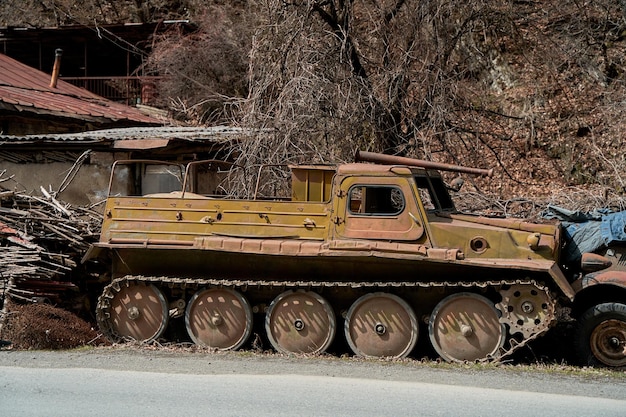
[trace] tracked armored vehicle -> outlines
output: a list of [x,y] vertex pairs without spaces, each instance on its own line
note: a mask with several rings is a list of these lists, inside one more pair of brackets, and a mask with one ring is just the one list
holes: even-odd
[[100,241],[93,245],[84,259],[97,259],[109,265],[111,277],[98,300],[96,315],[101,330],[111,341],[130,340],[184,339],[216,349],[231,350],[266,341],[278,352],[314,354],[343,347],[360,356],[401,358],[412,354],[419,340],[446,361],[498,361],[549,331],[564,306],[579,320],[578,351],[586,363],[608,366],[626,366],[626,273],[621,261],[625,251],[617,247],[599,254],[583,253],[577,265],[565,265],[560,256],[565,243],[559,222],[540,224],[517,219],[481,217],[457,212],[440,171],[487,176],[491,171],[370,153],[359,152],[355,163],[332,166],[291,166],[291,196],[285,199],[270,196],[240,199],[215,194],[218,162],[193,162],[183,168],[155,161],[119,161],[114,164]]

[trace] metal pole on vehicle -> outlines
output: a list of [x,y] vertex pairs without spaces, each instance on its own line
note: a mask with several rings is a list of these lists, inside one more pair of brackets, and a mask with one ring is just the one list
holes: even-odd
[[493,173],[493,169],[485,169],[466,167],[456,165],[441,163],[411,158],[396,156],[357,150],[355,157],[355,162],[371,162],[380,164],[395,165],[403,165],[436,169],[445,171],[458,172],[484,176],[491,176]]

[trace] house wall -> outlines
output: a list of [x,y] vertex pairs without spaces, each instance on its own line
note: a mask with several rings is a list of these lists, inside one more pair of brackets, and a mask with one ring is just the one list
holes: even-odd
[[[62,193],[57,195],[58,200],[77,206],[93,205],[103,201],[106,197],[111,169],[114,158],[122,159],[128,156],[124,154],[101,153],[95,152],[90,155],[89,161],[81,165],[77,174]],[[0,172],[5,171],[2,178],[12,177],[11,180],[0,183],[2,188],[24,192],[41,198],[42,194],[40,187],[57,192],[63,181],[73,167],[74,162],[20,163],[14,163],[2,160],[2,168]]]
[[26,117],[16,116],[12,113],[4,113],[0,110],[0,134],[5,135],[12,135],[16,136],[47,133],[48,134],[80,132],[94,128],[93,124],[85,122],[80,123],[74,122],[68,119],[56,119],[53,117],[48,117],[33,115],[33,117]]

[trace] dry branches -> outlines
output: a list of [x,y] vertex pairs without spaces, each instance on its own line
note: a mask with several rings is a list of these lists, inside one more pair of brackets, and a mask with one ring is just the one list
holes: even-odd
[[274,137],[268,142],[265,137],[241,149],[244,157],[275,163],[300,160],[333,161],[348,160],[355,148],[394,153],[469,166],[494,167],[498,171],[494,181],[475,183],[476,189],[495,194],[501,199],[526,195],[549,195],[557,188],[569,185],[596,184],[619,193],[623,189],[621,145],[625,122],[623,103],[625,96],[626,40],[621,33],[623,11],[616,3],[603,0],[584,4],[573,1],[511,4],[487,2],[430,2],[394,1],[378,3],[313,2],[259,0],[260,21],[250,57],[251,90],[244,120],[246,125],[273,129]]
[[615,212],[626,210],[626,198],[622,195],[604,187],[568,187],[561,189],[555,190],[548,196],[538,196],[516,197],[505,199],[497,196],[472,192],[459,192],[453,196],[457,208],[462,211],[492,216],[518,217],[538,221],[542,218],[542,214],[551,206],[557,206],[568,210],[582,212],[590,212],[600,209],[608,209]]
[[228,123],[238,114],[240,102],[246,97],[248,90],[247,76],[248,62],[247,58],[251,35],[251,26],[247,19],[254,15],[244,5],[222,5],[218,7],[207,7],[198,21],[199,30],[191,34],[181,34],[173,30],[157,37],[145,69],[159,74],[164,77],[157,87],[162,106],[171,109],[175,118],[192,124],[213,124]]
[[67,294],[78,290],[79,282],[80,259],[93,241],[98,239],[102,215],[88,208],[72,207],[57,200],[53,195],[42,188],[43,196],[39,197],[18,192],[0,189],[0,280],[0,294],[3,298],[8,295],[14,300],[31,301],[45,300],[55,303],[73,302],[72,297],[64,298]]

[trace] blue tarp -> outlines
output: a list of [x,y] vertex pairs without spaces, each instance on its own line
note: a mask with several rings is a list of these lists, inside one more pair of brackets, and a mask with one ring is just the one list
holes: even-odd
[[585,213],[569,210],[554,206],[549,206],[546,212],[542,213],[543,218],[555,218],[560,220],[565,232],[565,236],[567,243],[564,253],[564,259],[571,262],[578,261],[582,253],[589,252],[593,252],[616,241],[626,241],[626,211],[618,212],[611,212],[608,210],[598,210],[593,212]]

